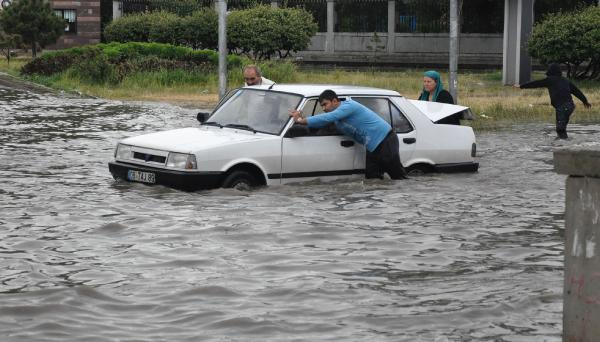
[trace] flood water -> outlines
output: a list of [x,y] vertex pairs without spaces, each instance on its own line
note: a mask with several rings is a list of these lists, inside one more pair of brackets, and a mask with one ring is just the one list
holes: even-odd
[[188,193],[157,186],[114,182],[106,167],[118,139],[147,132],[196,125],[195,110],[154,103],[127,103],[21,89],[5,84],[0,87],[0,341],[499,341],[561,341],[562,297],[565,176],[553,172],[552,151],[559,146],[600,142],[600,125],[569,125],[572,140],[555,142],[552,124],[529,125],[478,134],[480,172],[472,174],[439,174],[414,177],[405,181],[370,181],[320,182],[264,188],[249,193],[223,189]]

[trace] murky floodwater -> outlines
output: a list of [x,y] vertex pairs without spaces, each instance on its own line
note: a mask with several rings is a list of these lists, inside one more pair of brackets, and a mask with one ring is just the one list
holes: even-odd
[[22,90],[0,85],[0,340],[5,341],[501,341],[561,341],[562,320],[564,176],[553,173],[552,150],[559,145],[598,142],[600,126],[570,126],[573,140],[555,143],[552,125],[534,125],[478,135],[480,170],[479,174],[429,175],[398,181],[314,183],[266,188],[248,194],[226,189],[192,193],[113,181],[107,168],[116,140],[145,132],[195,125],[194,110],[161,104],[124,103]]

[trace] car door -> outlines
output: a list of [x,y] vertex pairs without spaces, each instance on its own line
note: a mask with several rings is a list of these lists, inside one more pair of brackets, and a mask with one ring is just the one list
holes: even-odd
[[[358,145],[351,139],[337,132],[333,126],[317,130],[306,130],[306,134],[292,137],[288,134],[284,135],[282,142],[282,171],[280,176],[283,183],[294,181],[307,180],[318,177],[336,178],[343,177],[350,177],[359,173],[354,169],[354,159]],[[304,117],[322,114],[322,110],[315,97],[306,101],[302,109]]]
[[[413,125],[396,105],[391,102],[389,98],[385,97],[352,96],[352,99],[364,105],[376,113],[392,126],[399,139],[399,150],[401,162],[406,166],[406,162],[411,158],[416,146],[417,133]],[[364,146],[360,146],[356,151],[355,162],[354,168],[364,170],[365,167],[366,153]]]

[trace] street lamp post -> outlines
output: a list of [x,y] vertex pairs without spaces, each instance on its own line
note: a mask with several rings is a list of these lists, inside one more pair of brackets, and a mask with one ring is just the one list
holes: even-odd
[[450,24],[449,43],[449,90],[455,102],[458,103],[457,94],[457,70],[459,50],[458,45],[458,7],[457,0],[450,0],[450,19],[449,26]]
[[224,97],[227,91],[227,45],[226,28],[227,4],[226,0],[217,0],[216,4],[217,8],[218,16],[218,46],[219,56],[218,60],[219,80],[219,97],[220,99]]

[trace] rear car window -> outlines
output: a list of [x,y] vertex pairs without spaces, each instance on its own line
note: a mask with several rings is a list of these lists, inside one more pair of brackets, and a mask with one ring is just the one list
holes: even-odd
[[387,98],[367,97],[353,97],[354,100],[362,104],[376,113],[387,122],[390,124],[396,133],[407,133],[412,131],[413,127],[404,114]]

